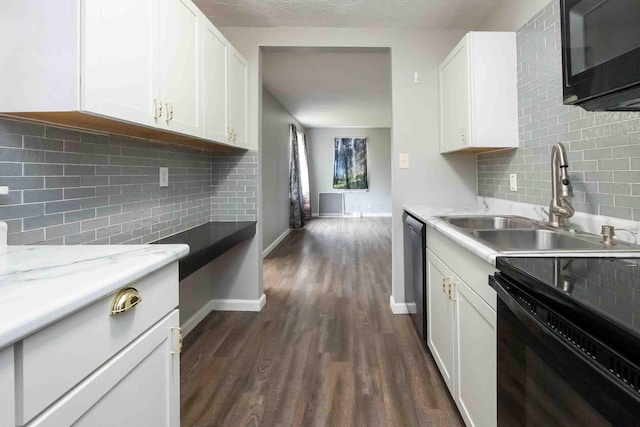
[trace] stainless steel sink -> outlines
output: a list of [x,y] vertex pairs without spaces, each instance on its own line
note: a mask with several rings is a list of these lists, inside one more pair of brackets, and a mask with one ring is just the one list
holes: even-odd
[[491,230],[514,229],[525,229],[546,228],[542,224],[528,218],[516,216],[443,216],[438,218],[456,227],[468,230]]
[[604,245],[601,236],[582,232],[571,232],[567,230],[552,227],[547,224],[528,218],[516,216],[443,216],[438,218],[448,223],[483,244],[501,253],[542,253],[546,254],[589,253],[611,253],[611,257],[616,253],[640,252],[640,246],[624,242],[617,241],[614,245]]
[[618,241],[615,245],[605,245],[599,236],[583,233],[575,235],[566,231],[544,230],[475,230],[471,234],[489,246],[501,252],[627,252],[640,250],[639,246]]

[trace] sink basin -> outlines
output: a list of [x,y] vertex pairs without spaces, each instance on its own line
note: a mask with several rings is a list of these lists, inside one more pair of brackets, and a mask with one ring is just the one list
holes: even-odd
[[543,225],[527,218],[515,216],[443,216],[438,218],[456,227],[471,230],[491,230],[514,229],[531,229],[544,227]]
[[576,236],[566,232],[550,230],[534,229],[530,230],[475,230],[471,234],[488,245],[502,252],[537,252],[541,251],[550,252],[610,252],[622,251],[627,252],[640,250],[640,246],[619,242],[612,246],[605,245],[599,240],[599,236],[584,234]]

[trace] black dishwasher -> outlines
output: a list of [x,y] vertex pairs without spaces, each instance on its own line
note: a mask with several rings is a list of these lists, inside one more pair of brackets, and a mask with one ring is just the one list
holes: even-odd
[[411,215],[405,212],[403,216],[405,227],[404,241],[405,279],[405,301],[413,322],[424,343],[426,343],[426,279],[425,273],[426,269],[426,225],[422,222]]
[[496,266],[501,271],[489,280],[498,295],[497,320],[498,426],[640,426],[640,279],[640,259],[574,258],[519,258],[499,257]]

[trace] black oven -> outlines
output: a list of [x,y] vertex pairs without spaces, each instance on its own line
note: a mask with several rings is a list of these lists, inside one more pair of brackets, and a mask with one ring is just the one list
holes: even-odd
[[[608,333],[592,324],[589,316],[579,316],[580,322],[568,319],[562,305],[535,292],[502,273],[498,273],[489,280],[498,293],[498,337],[497,341],[498,369],[498,426],[640,426],[640,369],[624,355],[603,340],[599,333]],[[615,340],[623,346],[623,341]]]
[[561,10],[564,104],[575,104],[591,111],[640,111],[640,0],[561,0],[560,4]]

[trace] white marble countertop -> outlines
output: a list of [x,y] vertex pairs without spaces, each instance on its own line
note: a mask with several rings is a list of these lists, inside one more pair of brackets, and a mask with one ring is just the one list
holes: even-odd
[[[463,207],[437,207],[415,204],[404,205],[404,209],[487,262],[495,266],[497,256],[505,255],[492,248],[483,244],[466,233],[437,218],[439,216],[449,215],[453,216],[468,215],[512,215],[521,216],[544,222],[547,217],[543,207],[515,202],[504,201],[486,198],[480,199],[478,205]],[[576,213],[575,217],[568,220],[568,225],[579,230],[594,234],[600,233],[599,227],[603,224],[609,224],[638,232],[638,223],[607,217]],[[621,257],[640,258],[640,252],[562,252],[528,252],[522,251],[517,254],[511,253],[507,256],[547,257],[552,256],[581,257]],[[637,234],[628,234],[623,232],[616,236],[621,240],[637,244]]]
[[125,285],[141,278],[162,267],[180,259],[190,253],[187,245],[116,245],[112,246],[8,246],[0,247],[0,348],[5,347],[101,299]]

